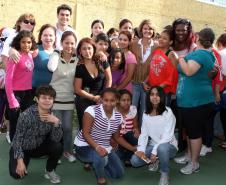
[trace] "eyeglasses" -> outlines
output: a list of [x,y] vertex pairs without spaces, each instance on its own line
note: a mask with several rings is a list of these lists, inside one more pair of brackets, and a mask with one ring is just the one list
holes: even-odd
[[30,20],[23,20],[24,25],[25,24],[29,24],[33,26],[35,25],[35,22]]

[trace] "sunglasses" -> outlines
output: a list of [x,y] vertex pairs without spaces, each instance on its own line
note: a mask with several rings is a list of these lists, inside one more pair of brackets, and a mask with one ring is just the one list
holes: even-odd
[[35,22],[30,20],[24,20],[23,23],[25,24],[29,24],[33,26],[35,25]]

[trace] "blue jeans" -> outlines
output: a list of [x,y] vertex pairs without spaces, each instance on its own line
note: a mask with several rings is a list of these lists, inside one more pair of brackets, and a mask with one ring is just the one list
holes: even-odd
[[[160,171],[168,173],[169,171],[169,162],[170,158],[172,158],[176,155],[177,151],[177,149],[172,145],[168,143],[162,143],[164,144],[160,144],[157,149],[157,154],[160,164]],[[146,165],[147,163],[138,157],[134,154],[131,159],[131,162],[132,166],[136,167],[140,167]],[[148,158],[150,158],[152,153],[153,147],[152,145],[148,145],[146,149],[145,153]]]
[[142,117],[145,109],[146,93],[144,89],[143,88],[143,84],[138,82],[133,82],[133,86],[132,93],[133,93],[132,104],[137,107],[138,111],[139,121],[139,125],[141,128],[142,122]]
[[81,147],[75,146],[76,152],[76,157],[80,160],[85,163],[91,163],[93,167],[97,178],[104,178],[107,176],[113,178],[119,178],[123,176],[124,174],[124,168],[121,161],[115,152],[113,151],[106,156],[105,157],[101,157],[91,146],[83,146]]
[[63,132],[63,142],[64,152],[70,152],[72,147],[72,122],[73,114],[73,110],[53,110],[53,112],[57,118],[59,118],[62,124]]

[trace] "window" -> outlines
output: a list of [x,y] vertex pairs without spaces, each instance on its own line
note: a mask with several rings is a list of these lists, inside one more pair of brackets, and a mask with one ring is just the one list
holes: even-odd
[[219,6],[224,7],[226,7],[226,0],[196,0],[198,1],[210,4]]

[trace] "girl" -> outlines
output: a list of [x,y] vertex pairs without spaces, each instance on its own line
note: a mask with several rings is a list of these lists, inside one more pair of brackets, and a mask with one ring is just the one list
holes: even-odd
[[119,48],[115,48],[117,49],[113,49],[110,54],[109,58],[109,62],[111,67],[112,79],[112,87],[117,87],[117,86],[120,82],[123,75],[125,71],[125,57],[123,51]]
[[56,28],[53,26],[49,24],[44,24],[40,29],[40,31],[38,37],[38,41],[37,45],[38,49],[35,57],[34,58],[34,71],[32,79],[32,87],[34,94],[35,92],[37,87],[41,86],[42,85],[47,85],[50,83],[52,76],[52,72],[49,71],[47,67],[50,55],[53,53],[55,47],[56,35]]
[[124,19],[120,21],[119,26],[119,32],[124,31],[129,31],[132,35],[133,31],[133,25],[131,21],[127,19]]
[[136,66],[132,80],[133,80],[133,90],[132,88],[133,97],[132,104],[139,108],[139,113],[138,111],[139,119],[139,124],[141,127],[142,120],[142,116],[144,111],[145,103],[146,90],[148,90],[148,87],[143,84],[143,83],[148,75],[149,70],[149,66],[152,52],[156,46],[154,43],[153,39],[155,35],[155,30],[150,20],[146,19],[141,22],[139,27],[140,39],[131,43],[130,49],[135,56],[137,61],[137,66]]
[[22,31],[14,38],[11,46],[19,52],[20,58],[19,63],[16,63],[9,58],[7,62],[6,73],[6,80],[5,85],[7,97],[9,105],[9,111],[10,133],[10,140],[12,141],[16,128],[17,120],[19,116],[20,111],[24,111],[27,108],[32,104],[32,96],[31,92],[32,86],[32,78],[33,70],[34,66],[32,57],[30,51],[35,49],[36,45],[35,40],[31,32],[27,31]]
[[72,31],[65,31],[62,36],[61,40],[61,44],[63,49],[61,52],[57,51],[52,54],[49,59],[48,65],[48,69],[53,73],[52,78],[50,84],[56,91],[56,98],[53,107],[53,111],[56,116],[61,120],[64,133],[63,135],[64,151],[64,155],[68,160],[69,162],[73,162],[77,159],[71,154],[72,138],[72,121],[74,106],[74,91],[73,86],[74,80],[74,76],[78,59],[74,54],[75,47],[76,45],[77,39],[75,35]]
[[126,89],[130,91],[131,93],[132,89],[132,85],[131,81],[134,74],[135,68],[137,63],[136,59],[134,55],[130,50],[129,52],[129,45],[132,38],[131,33],[127,31],[121,31],[119,35],[119,47],[123,50],[125,57],[126,64],[125,67],[125,72],[119,85],[116,87],[119,91],[121,89]]
[[104,30],[104,24],[102,20],[94,20],[91,25],[91,38],[95,41],[96,38],[98,34],[103,32]]
[[[158,171],[158,162],[160,162],[160,168],[161,176],[160,180],[159,185],[164,185],[169,184],[169,179],[168,175],[169,171],[169,159],[175,156],[177,149],[177,141],[174,135],[174,132],[176,121],[175,117],[170,108],[165,106],[165,95],[164,91],[161,87],[157,86],[153,86],[148,92],[146,98],[146,110],[143,116],[143,120],[141,130],[141,134],[139,137],[137,150],[131,159],[131,162],[134,167],[139,167],[145,165],[146,163],[145,161],[149,162],[148,159],[152,163],[149,167],[149,171]],[[150,144],[148,144],[149,136],[151,139]]]
[[123,176],[124,172],[123,166],[120,160],[112,148],[110,142],[111,137],[113,137],[115,141],[130,151],[134,151],[135,147],[126,142],[120,135],[119,129],[122,122],[122,116],[119,112],[115,110],[118,95],[116,90],[112,88],[106,88],[101,94],[102,103],[98,105],[90,106],[86,109],[84,114],[83,121],[83,129],[79,131],[78,135],[76,136],[74,144],[75,144],[77,157],[82,161],[86,163],[91,163],[94,169],[97,180],[97,184],[102,185],[106,185],[106,174],[110,177],[115,178],[119,178]]
[[160,38],[159,39],[159,47],[153,52],[152,57],[150,64],[150,67],[149,74],[146,80],[149,87],[150,86],[159,86],[163,88],[166,94],[166,105],[170,107],[171,99],[171,95],[176,93],[176,88],[178,79],[178,75],[176,67],[177,63],[177,54],[169,49],[173,41],[172,40],[172,31],[169,29],[165,29],[161,34]]
[[[125,90],[119,90],[120,97],[119,100],[118,107],[117,105],[117,110],[121,113],[123,117],[123,121],[121,125],[120,135],[129,143],[134,146],[138,145],[137,144],[137,140],[140,134],[140,131],[138,126],[137,113],[137,108],[133,105],[131,105],[132,101],[132,95],[130,91],[123,89]],[[133,153],[122,147],[119,147],[118,153],[121,159],[124,161],[125,165],[131,165],[130,163],[130,159]]]
[[88,106],[100,103],[100,92],[106,87],[111,87],[111,75],[110,68],[108,62],[104,61],[105,62],[98,62],[98,60],[94,57],[96,53],[96,48],[95,44],[92,39],[88,38],[83,38],[79,43],[77,49],[77,53],[80,60],[79,61],[80,65],[77,67],[75,75],[75,80],[74,87],[76,95],[75,103],[79,122],[79,129],[82,129],[82,121],[83,115],[85,110]]
[[108,34],[109,39],[118,37],[119,33],[119,30],[115,28],[111,27],[113,28],[110,28],[107,32],[107,36]]

